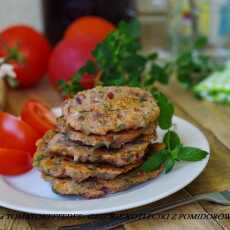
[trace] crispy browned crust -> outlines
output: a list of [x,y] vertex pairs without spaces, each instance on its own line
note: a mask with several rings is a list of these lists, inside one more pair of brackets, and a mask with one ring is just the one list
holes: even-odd
[[148,127],[151,123],[155,122],[159,115],[159,108],[150,93],[142,89],[138,88],[124,86],[122,87],[116,87],[96,87],[92,89],[79,92],[74,98],[66,100],[63,107],[63,112],[66,123],[76,131],[80,131],[86,134],[91,134],[104,135],[110,132],[119,132],[123,130],[135,129]]
[[102,197],[109,193],[113,193],[128,189],[128,188],[141,183],[147,181],[156,177],[163,171],[163,167],[158,168],[160,169],[150,172],[130,171],[132,172],[120,176],[112,180],[104,180],[100,179],[96,180],[90,179],[84,182],[78,183],[70,179],[60,179],[48,176],[43,173],[43,178],[48,181],[52,184],[53,191],[61,195],[78,195],[84,197],[88,199]]
[[48,131],[43,139],[38,142],[37,154],[34,158],[34,162],[39,157],[41,157],[41,154],[46,155],[59,155],[66,156],[70,157],[73,161],[78,162],[103,163],[108,163],[119,167],[127,165],[137,161],[143,158],[150,142],[154,138],[150,135],[140,137],[139,139],[132,143],[125,144],[121,149],[108,149],[104,147],[102,148],[93,148],[88,146],[84,146],[80,145],[75,142],[68,140],[67,136],[62,133],[60,133],[53,131]]
[[122,174],[126,173],[135,168],[139,166],[142,162],[143,161],[135,162],[132,164],[122,167],[117,167],[106,164],[96,164],[76,163],[71,161],[66,158],[55,156],[53,157],[45,157],[40,160],[36,165],[37,168],[41,171],[51,176],[56,177],[64,178],[69,177],[78,182],[84,181],[85,180],[89,178],[96,178],[108,180],[114,179],[116,177]]
[[148,128],[142,128],[130,130],[120,131],[121,132],[111,133],[111,132],[105,135],[99,135],[91,134],[87,135],[79,131],[76,131],[69,127],[66,123],[63,117],[61,117],[57,119],[58,128],[62,133],[66,133],[71,140],[80,142],[81,144],[97,147],[105,146],[108,148],[121,148],[125,143],[129,143],[137,138],[142,135],[152,135],[153,140],[154,138],[155,140],[156,136],[155,132],[156,126],[153,122]]

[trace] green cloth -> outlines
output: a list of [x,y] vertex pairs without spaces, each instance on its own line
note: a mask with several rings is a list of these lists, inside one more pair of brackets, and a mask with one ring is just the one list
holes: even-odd
[[214,102],[229,104],[230,104],[230,61],[226,63],[225,68],[221,71],[215,72],[211,74],[211,75],[194,87],[194,92],[199,96],[204,99]]

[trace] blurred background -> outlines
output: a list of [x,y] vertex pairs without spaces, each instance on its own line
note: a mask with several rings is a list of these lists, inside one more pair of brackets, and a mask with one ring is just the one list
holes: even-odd
[[13,0],[6,1],[0,0],[2,6],[0,9],[0,28],[4,28],[13,24],[23,23],[28,24],[36,28],[40,31],[45,31],[48,37],[53,44],[61,38],[66,27],[76,18],[86,15],[94,15],[101,16],[115,23],[122,19],[129,19],[137,15],[142,23],[143,37],[145,49],[156,47],[175,51],[179,49],[181,45],[185,45],[191,41],[191,36],[197,36],[199,33],[208,37],[210,47],[214,49],[215,55],[228,56],[228,49],[230,45],[230,1],[228,0],[142,0],[121,0],[123,1],[112,0],[108,1],[104,0],[22,0],[19,1]]

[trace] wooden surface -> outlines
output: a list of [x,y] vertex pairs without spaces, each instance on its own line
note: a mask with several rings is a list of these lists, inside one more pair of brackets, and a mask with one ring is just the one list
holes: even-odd
[[[230,188],[230,107],[197,100],[188,92],[183,90],[177,83],[173,82],[167,87],[160,87],[162,91],[166,93],[176,105],[176,114],[184,118],[200,128],[206,134],[211,146],[211,157],[207,167],[201,175],[197,179],[184,189],[171,196],[151,205],[156,205],[180,198],[200,193],[214,191],[219,191]],[[22,230],[36,229],[40,230],[44,229],[51,230],[56,229],[63,225],[68,225],[90,221],[86,218],[65,218],[61,217],[51,218],[46,218],[34,215],[24,218],[17,217],[19,213],[4,208],[0,208],[0,230]],[[167,229],[230,229],[230,219],[224,219],[216,220],[214,219],[192,220],[181,218],[171,219],[153,218],[155,219],[144,220],[129,224],[122,227],[128,230],[133,230],[140,229],[144,230]],[[46,81],[43,81],[35,88],[27,90],[14,90],[8,89],[8,93],[7,110],[15,114],[19,114],[23,102],[29,98],[37,98],[45,101],[48,105],[53,106],[58,105],[61,101],[60,96],[50,87]],[[205,202],[201,202],[175,209],[169,212],[171,218],[175,213],[177,217],[181,214],[215,213],[219,214],[223,213],[230,214],[230,208],[225,206],[216,205]],[[9,219],[9,214],[17,214],[10,216]]]
[[4,110],[6,101],[6,87],[5,83],[3,79],[0,79],[0,111]]

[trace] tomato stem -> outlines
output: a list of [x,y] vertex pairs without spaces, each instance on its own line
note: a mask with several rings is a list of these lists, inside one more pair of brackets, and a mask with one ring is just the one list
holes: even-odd
[[17,61],[21,63],[24,61],[24,57],[22,53],[19,51],[18,46],[18,45],[17,45],[13,47],[7,47],[8,54],[5,59],[6,61],[10,61],[12,60]]

